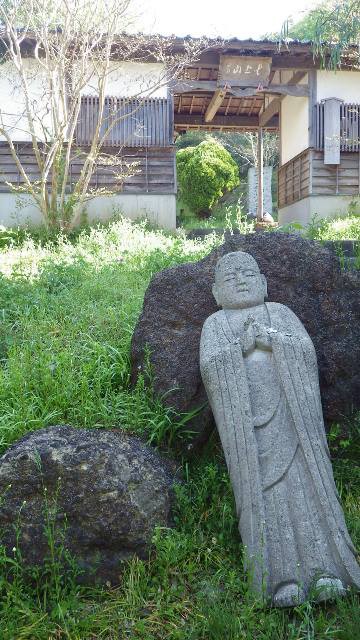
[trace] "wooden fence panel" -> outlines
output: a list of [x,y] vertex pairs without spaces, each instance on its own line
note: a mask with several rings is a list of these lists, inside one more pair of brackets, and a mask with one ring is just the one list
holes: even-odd
[[[120,152],[118,147],[104,147],[104,153],[116,156],[122,160],[126,165],[130,166],[130,175],[124,179],[120,185],[116,178],[117,168],[103,164],[98,165],[91,178],[90,184],[91,188],[105,187],[114,192],[118,191],[124,193],[176,193],[176,181],[174,157],[175,153],[174,147],[150,147],[124,147]],[[11,192],[11,188],[5,183],[10,182],[20,186],[24,183],[10,152],[8,144],[0,141],[0,192]],[[39,172],[33,151],[30,143],[16,143],[17,153],[31,180],[39,180]],[[78,154],[80,150],[85,156],[89,151],[89,147],[84,146],[74,149],[74,155],[71,162],[71,177],[67,191],[71,192],[72,186],[79,177],[83,164],[83,156]]]
[[[149,147],[167,147],[173,144],[173,131],[170,125],[171,119],[170,111],[173,107],[172,100],[165,98],[147,98],[139,100],[109,96],[105,100],[100,132],[104,139],[104,146]],[[78,144],[83,145],[91,145],[99,118],[99,101],[97,97],[91,96],[83,96],[81,100],[81,107],[75,136]]]
[[346,195],[355,196],[360,193],[360,160],[358,153],[346,152],[341,152],[340,165],[332,166],[324,165],[322,152],[313,151],[312,168],[313,193],[317,195]]
[[307,149],[279,168],[278,173],[278,203],[279,209],[310,195],[310,150]]
[[306,196],[333,195],[356,196],[360,194],[360,158],[359,153],[347,152],[340,152],[340,165],[324,165],[324,155],[323,151],[309,148],[278,169],[278,207],[282,208],[300,200]]
[[[342,103],[340,106],[340,151],[349,152],[360,152],[360,104],[352,103]],[[314,105],[315,114],[314,118],[315,128],[315,148],[318,150],[324,150],[324,131],[325,127],[324,120],[324,102]]]

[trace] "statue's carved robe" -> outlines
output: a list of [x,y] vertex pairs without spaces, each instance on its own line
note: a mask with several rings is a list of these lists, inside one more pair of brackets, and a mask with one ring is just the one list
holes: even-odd
[[298,582],[306,592],[318,576],[338,576],[345,585],[360,586],[360,569],[356,561],[355,550],[349,537],[334,481],[323,421],[315,350],[312,342],[301,323],[291,310],[277,303],[267,303],[261,308],[262,323],[275,330],[271,334],[271,350],[257,349],[244,356],[239,338],[231,327],[225,311],[219,311],[206,320],[201,337],[200,366],[203,380],[221,439],[235,497],[241,537],[246,548],[253,585],[258,592],[271,596],[279,587],[290,582]]

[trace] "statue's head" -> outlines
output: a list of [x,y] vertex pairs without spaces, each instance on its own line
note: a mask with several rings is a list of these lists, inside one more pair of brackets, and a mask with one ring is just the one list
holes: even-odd
[[212,291],[218,305],[225,309],[248,308],[262,304],[267,294],[267,285],[265,277],[260,271],[256,261],[250,254],[240,251],[236,251],[225,255],[218,260],[215,269],[215,281]]

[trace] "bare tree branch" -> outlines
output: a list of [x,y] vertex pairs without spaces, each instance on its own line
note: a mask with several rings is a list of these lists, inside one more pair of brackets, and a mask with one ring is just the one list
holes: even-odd
[[[185,66],[195,59],[207,44],[202,41],[185,42],[182,53],[174,55],[171,38],[124,35],[136,21],[132,8],[132,0],[12,0],[8,0],[6,9],[0,3],[0,22],[5,28],[0,34],[0,42],[5,52],[5,64],[1,65],[0,72],[15,81],[18,101],[21,105],[17,127],[9,116],[7,107],[0,104],[0,134],[9,145],[10,151],[21,177],[22,184],[13,189],[23,191],[25,186],[38,206],[47,225],[57,224],[63,227],[74,225],[79,219],[85,202],[97,193],[90,186],[94,171],[106,161],[108,168],[112,163],[118,186],[129,175],[130,167],[119,161],[120,148],[111,156],[104,156],[103,148],[113,128],[125,117],[132,117],[144,104],[144,99],[153,95],[181,73]],[[125,77],[124,62],[157,63],[157,74],[148,73],[142,87],[134,88],[130,99],[138,101],[131,113],[105,113],[109,82],[115,73]],[[84,155],[75,138],[80,113],[82,96],[90,90],[97,97],[97,113],[89,151]],[[40,178],[35,181],[22,161],[14,140],[30,140]],[[80,175],[74,180],[70,179],[73,159],[83,157]],[[21,128],[24,132],[22,139],[20,133]]]

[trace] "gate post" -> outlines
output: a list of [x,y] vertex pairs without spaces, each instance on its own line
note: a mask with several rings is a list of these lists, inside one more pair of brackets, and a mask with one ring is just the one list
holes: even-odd
[[263,212],[264,214],[263,205],[263,129],[260,127],[258,130],[258,147],[257,151],[258,173],[258,198],[257,217],[257,221],[260,222],[263,220]]

